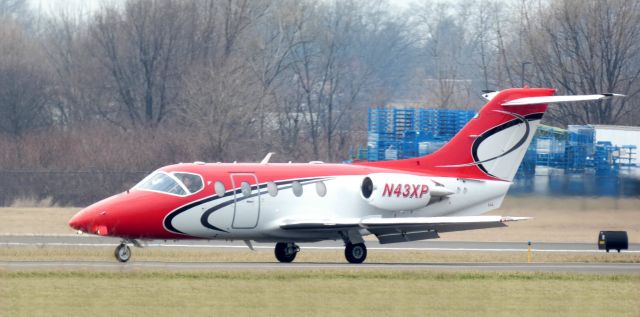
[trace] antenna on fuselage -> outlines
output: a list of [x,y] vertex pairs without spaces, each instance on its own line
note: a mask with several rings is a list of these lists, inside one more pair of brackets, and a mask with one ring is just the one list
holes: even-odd
[[274,153],[275,152],[268,152],[265,157],[264,157],[260,163],[261,164],[267,164],[269,161],[271,157]]

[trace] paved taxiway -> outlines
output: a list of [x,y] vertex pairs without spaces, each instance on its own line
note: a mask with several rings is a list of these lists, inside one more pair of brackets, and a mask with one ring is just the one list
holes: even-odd
[[[366,241],[367,249],[372,250],[458,251],[485,252],[526,252],[528,247],[526,241],[520,242],[491,242],[424,240],[410,242],[380,245],[377,241]],[[121,239],[88,235],[0,235],[0,247],[39,246],[73,246],[96,247],[116,246]],[[204,248],[225,249],[248,248],[242,241],[197,240],[152,240],[144,242],[146,246],[153,248]],[[544,243],[532,242],[532,248],[534,252],[590,253],[605,252],[597,249],[597,243]],[[342,250],[344,247],[342,241],[323,241],[315,243],[299,243],[301,249],[310,249]],[[274,243],[254,243],[253,247],[257,249],[273,249]],[[622,252],[640,253],[640,244],[630,244],[629,249]]]
[[[286,264],[271,262],[217,262],[211,263],[189,262],[166,262],[138,261],[134,259],[125,265],[115,261],[0,261],[0,268],[9,269],[90,269],[122,271],[148,269],[171,270],[243,269],[260,270],[297,269],[375,269],[477,271],[557,272],[612,273],[640,273],[640,263],[460,263],[413,263],[409,264],[387,263],[365,263],[357,266],[344,263],[292,263]],[[367,241],[368,250],[443,251],[486,252],[527,252],[527,242],[470,242],[434,241],[427,240],[395,244],[382,245],[375,241]],[[31,235],[0,235],[0,248],[9,248],[34,246],[43,247],[49,246],[54,247],[113,247],[119,243],[120,239],[83,235],[51,235],[47,236]],[[145,242],[149,248],[200,248],[233,249],[248,248],[242,241],[227,242],[223,241],[187,240],[173,241],[156,240]],[[535,252],[575,252],[586,253],[605,252],[597,249],[596,244],[578,243],[534,243],[533,248]],[[341,241],[324,241],[316,243],[300,243],[301,250],[343,250]],[[273,249],[273,243],[254,243],[253,247],[259,250]],[[640,253],[640,244],[632,244],[627,252]]]

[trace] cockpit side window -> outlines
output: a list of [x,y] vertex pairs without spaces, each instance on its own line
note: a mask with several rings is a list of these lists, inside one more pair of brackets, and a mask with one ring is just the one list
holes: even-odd
[[195,193],[199,191],[203,188],[204,184],[203,183],[202,177],[198,175],[190,173],[185,173],[175,172],[177,173],[173,173],[184,185],[191,194]]
[[204,186],[202,177],[196,174],[180,172],[172,173],[168,174],[164,172],[158,172],[151,175],[146,178],[133,188],[144,190],[147,190],[182,196],[190,195],[201,190]]

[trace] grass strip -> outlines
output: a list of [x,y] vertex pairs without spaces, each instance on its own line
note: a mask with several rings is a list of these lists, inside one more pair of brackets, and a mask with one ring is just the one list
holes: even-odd
[[280,316],[284,315],[327,316],[363,315],[372,316],[420,316],[438,314],[450,316],[544,316],[637,316],[640,312],[640,299],[637,295],[640,279],[640,275],[601,275],[566,273],[505,273],[361,270],[348,271],[320,270],[306,271],[198,271],[190,272],[156,271],[104,272],[55,270],[47,271],[0,271],[0,316],[28,316],[37,315],[60,316],[76,315],[111,316],[152,315],[157,316],[196,315],[219,316]]

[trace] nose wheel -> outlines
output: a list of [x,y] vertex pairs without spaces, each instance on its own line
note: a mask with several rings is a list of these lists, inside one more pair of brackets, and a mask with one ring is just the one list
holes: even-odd
[[359,243],[353,244],[348,242],[345,246],[345,256],[348,262],[354,264],[359,264],[365,261],[367,255],[367,251],[366,247],[364,243]]
[[294,243],[288,243],[278,242],[275,246],[275,251],[274,249],[275,256],[279,262],[288,263],[292,262],[295,258],[300,249],[299,250],[299,246]]
[[130,248],[126,244],[122,243],[121,244],[117,246],[114,253],[115,257],[118,261],[123,263],[128,261],[129,260],[131,256],[131,252]]

